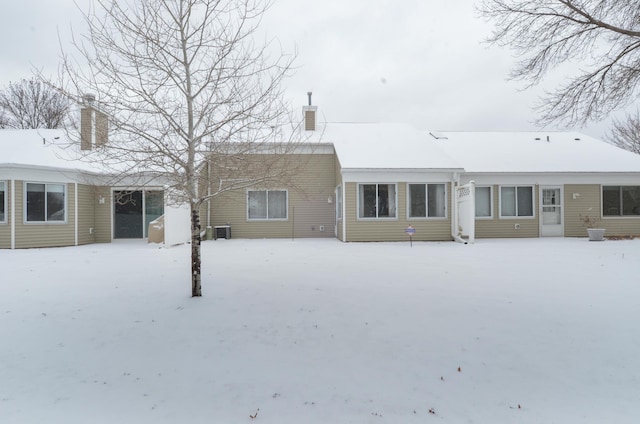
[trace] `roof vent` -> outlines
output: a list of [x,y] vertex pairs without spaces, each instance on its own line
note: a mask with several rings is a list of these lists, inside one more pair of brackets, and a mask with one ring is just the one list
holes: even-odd
[[434,131],[428,133],[434,138],[440,140],[442,139],[445,140],[449,138],[444,134],[439,132]]

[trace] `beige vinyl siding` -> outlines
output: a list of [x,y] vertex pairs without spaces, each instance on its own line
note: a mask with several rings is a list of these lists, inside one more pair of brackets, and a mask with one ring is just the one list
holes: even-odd
[[[593,218],[601,218],[601,210],[600,185],[594,184],[585,185],[583,184],[569,184],[564,186],[564,233],[566,237],[587,237],[586,229],[580,219],[580,215],[585,216],[587,215]],[[574,200],[573,196],[574,192],[577,196]]]
[[[570,237],[587,237],[586,229],[581,220],[580,215],[595,218],[601,218],[598,227],[606,229],[605,236],[636,236],[640,235],[640,217],[610,217],[602,218],[601,191],[602,189],[600,184],[579,185],[576,184],[572,185],[565,185],[564,190],[565,214],[565,236]],[[574,200],[574,194],[578,195]]]
[[66,188],[65,210],[67,219],[66,223],[25,223],[24,198],[24,181],[16,181],[15,191],[16,205],[16,248],[50,247],[69,246],[75,245],[75,185],[71,183],[65,184]]
[[[284,182],[271,184],[267,190],[287,190],[288,214],[287,220],[247,220],[247,190],[241,189],[223,194],[212,199],[212,226],[231,225],[232,238],[275,238],[334,237],[335,213],[334,214],[335,201],[334,197],[335,181],[333,170],[335,165],[335,154],[301,154],[291,157],[297,163],[292,166],[300,167],[302,171],[291,178],[291,183]],[[255,190],[264,190],[264,187],[256,187]],[[325,231],[320,231],[322,226]]]
[[396,184],[397,200],[397,218],[363,220],[358,218],[357,206],[358,202],[358,183],[350,182],[345,184],[346,204],[346,212],[345,217],[347,225],[345,241],[354,242],[381,241],[409,241],[408,235],[404,231],[410,225],[417,230],[413,237],[413,241],[438,241],[451,240],[451,185],[447,183],[447,218],[419,219],[407,220],[407,184],[403,182]]
[[[98,243],[107,243],[112,241],[112,210],[113,206],[112,199],[112,190],[108,187],[92,187],[94,198],[94,240]],[[104,204],[99,202],[100,197],[104,198]]]
[[98,201],[98,197],[96,194],[95,187],[86,185],[82,185],[78,184],[78,245],[95,243],[95,208]]
[[[493,185],[492,188],[493,219],[476,219],[475,224],[475,238],[522,238],[539,237],[539,211],[540,207],[539,202],[539,187],[534,185],[534,218],[524,217],[500,218],[500,197],[499,193],[500,189],[500,185]],[[519,224],[519,229],[515,229],[515,224]]]
[[2,180],[5,184],[5,197],[6,203],[5,216],[6,220],[2,223],[0,223],[0,249],[6,249],[11,248],[11,197],[11,180]]

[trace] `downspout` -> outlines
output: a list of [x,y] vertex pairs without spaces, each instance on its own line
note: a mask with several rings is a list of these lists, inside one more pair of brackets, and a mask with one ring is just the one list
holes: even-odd
[[207,160],[207,228],[211,228],[211,179],[210,175],[211,169],[210,156]]
[[15,232],[16,228],[15,219],[16,204],[15,185],[15,180],[11,180],[11,249],[16,249],[16,236]]
[[78,182],[74,183],[74,208],[75,230],[75,246],[78,246],[79,237],[78,214]]
[[456,172],[454,172],[452,180],[452,203],[453,215],[451,221],[451,235],[454,241],[465,244],[467,244],[467,241],[461,238],[458,231],[459,225],[459,215],[457,197],[457,188],[459,185],[459,174]]
[[347,242],[348,241],[347,236],[347,227],[346,220],[347,222],[346,211],[346,183],[343,177],[342,182],[342,188],[341,192],[342,200],[342,223],[343,229],[342,234],[343,242]]

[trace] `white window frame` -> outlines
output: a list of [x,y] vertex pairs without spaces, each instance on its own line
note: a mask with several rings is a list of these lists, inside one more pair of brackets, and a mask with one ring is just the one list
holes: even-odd
[[[499,215],[500,219],[535,219],[536,215],[536,194],[536,186],[532,184],[521,184],[519,185],[500,185],[498,191],[499,189]],[[532,215],[518,215],[518,188],[524,188],[526,187],[531,188]],[[515,216],[506,216],[502,214],[503,207],[502,190],[504,188],[514,188],[515,196]]]
[[[288,190],[284,189],[249,189],[246,193],[246,219],[253,222],[260,221],[288,221],[288,211],[289,199]],[[266,208],[266,218],[251,218],[249,211],[250,207],[249,194],[252,192],[262,192],[266,193],[266,199],[267,203]],[[269,192],[285,192],[285,218],[269,218]]]
[[[356,211],[358,220],[376,221],[383,220],[398,220],[398,190],[397,183],[358,183],[357,188],[357,207]],[[361,216],[361,207],[364,205],[361,205],[361,195],[360,195],[362,187],[369,185],[376,185],[376,193],[379,193],[379,186],[383,185],[390,186],[394,186],[394,212],[393,216],[379,216],[378,205],[376,200],[376,216]]]
[[7,204],[8,195],[7,197],[7,188],[8,186],[7,181],[0,181],[0,190],[3,194],[3,200],[0,206],[2,206],[3,214],[4,215],[2,219],[0,219],[0,224],[5,224],[8,222],[7,217],[8,213]]
[[[54,182],[45,182],[25,181],[23,185],[23,221],[25,225],[40,225],[44,224],[51,225],[63,225],[67,224],[68,214],[68,186],[66,183]],[[36,184],[45,186],[45,216],[43,221],[38,221],[28,220],[28,184]],[[63,220],[47,220],[48,210],[48,206],[47,195],[49,186],[62,186],[64,199],[63,206],[64,217]]]
[[[449,184],[441,182],[434,182],[430,183],[407,183],[406,187],[407,191],[407,220],[446,220],[448,217],[448,188]],[[430,185],[442,185],[444,188],[444,216],[429,216],[429,196],[428,194]],[[425,216],[411,216],[411,185],[420,185],[424,186],[425,194]]]
[[342,206],[343,202],[342,195],[342,185],[338,185],[336,188],[335,192],[336,204],[336,220],[342,220],[343,218],[343,213]]
[[493,194],[494,188],[492,185],[480,185],[482,186],[477,186],[475,187],[476,191],[475,195],[476,203],[478,198],[477,191],[478,188],[488,188],[489,190],[489,199],[490,215],[486,216],[479,216],[475,213],[478,211],[474,211],[475,219],[480,220],[490,220],[494,218],[494,201],[493,203],[494,198]]

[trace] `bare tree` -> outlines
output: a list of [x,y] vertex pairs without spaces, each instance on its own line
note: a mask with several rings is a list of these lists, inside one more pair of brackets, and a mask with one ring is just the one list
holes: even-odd
[[521,59],[513,70],[510,77],[529,81],[531,85],[537,84],[555,68],[565,65],[575,67],[574,76],[547,96],[537,108],[541,114],[539,124],[558,123],[566,125],[584,124],[588,121],[602,119],[614,110],[626,107],[638,98],[640,87],[640,0],[483,0],[479,9],[481,14],[495,22],[496,28],[489,42],[511,47]]
[[33,129],[44,128],[48,129],[63,128],[69,114],[71,102],[62,94],[39,80],[33,78],[29,80],[23,79],[17,83],[10,83],[5,90],[0,92],[0,128]]
[[606,137],[607,141],[619,147],[637,154],[640,154],[640,112],[636,111],[635,114],[627,114],[624,120],[614,119],[611,130]]
[[[69,95],[80,96],[84,93],[94,93],[95,101],[89,108],[100,112],[95,119],[97,132],[99,117],[109,116],[109,136],[88,152],[90,158],[132,177],[154,176],[162,179],[172,200],[189,204],[191,213],[192,296],[201,296],[200,211],[204,203],[223,192],[268,183],[292,173],[286,166],[287,151],[294,148],[283,134],[283,124],[290,123],[289,108],[282,100],[281,81],[289,74],[294,58],[269,42],[257,42],[257,31],[261,18],[270,5],[266,0],[135,0],[124,2],[120,0],[96,0],[97,9],[84,13],[89,33],[74,41],[76,60],[69,54],[65,56],[61,83]],[[245,153],[261,154],[261,161],[247,161]]]

